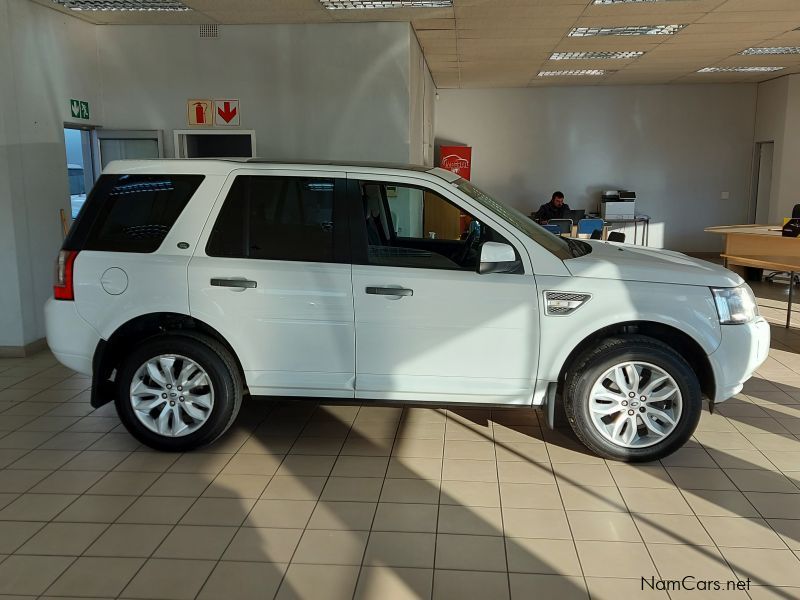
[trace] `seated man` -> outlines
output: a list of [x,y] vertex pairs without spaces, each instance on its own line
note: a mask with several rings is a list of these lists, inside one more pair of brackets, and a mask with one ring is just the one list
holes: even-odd
[[559,191],[555,191],[552,195],[551,200],[547,203],[543,204],[533,216],[533,219],[543,224],[552,219],[569,218],[570,210],[569,206],[564,201],[564,194]]

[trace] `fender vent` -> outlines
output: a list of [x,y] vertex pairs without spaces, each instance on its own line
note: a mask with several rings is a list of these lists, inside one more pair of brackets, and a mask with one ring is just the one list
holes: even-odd
[[219,24],[205,24],[199,26],[199,38],[220,38]]
[[545,305],[545,314],[555,316],[565,316],[571,314],[591,298],[591,294],[567,292],[544,291]]

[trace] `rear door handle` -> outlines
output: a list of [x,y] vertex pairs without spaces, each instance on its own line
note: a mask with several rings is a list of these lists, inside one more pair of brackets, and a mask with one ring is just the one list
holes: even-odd
[[413,296],[413,290],[411,289],[395,287],[366,287],[366,293],[374,295],[395,296]]
[[211,278],[210,283],[213,286],[237,288],[247,288],[251,289],[257,287],[257,282],[252,280],[244,279],[216,278]]

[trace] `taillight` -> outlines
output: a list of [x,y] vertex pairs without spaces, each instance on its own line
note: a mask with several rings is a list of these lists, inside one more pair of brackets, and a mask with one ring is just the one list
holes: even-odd
[[56,263],[56,267],[54,287],[54,298],[58,300],[74,300],[73,273],[74,262],[79,252],[75,251],[61,250],[59,253]]

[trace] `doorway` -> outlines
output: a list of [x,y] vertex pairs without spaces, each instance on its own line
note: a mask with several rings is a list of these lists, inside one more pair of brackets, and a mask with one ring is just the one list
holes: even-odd
[[236,131],[218,130],[175,130],[174,135],[175,158],[251,158],[256,156],[256,142],[254,130],[240,130]]
[[70,210],[72,219],[76,218],[86,199],[87,192],[93,185],[95,178],[91,133],[91,129],[65,126],[64,133],[70,200]]
[[755,151],[753,193],[753,200],[750,211],[749,222],[759,224],[767,224],[769,220],[770,202],[772,182],[773,168],[774,142],[758,142]]

